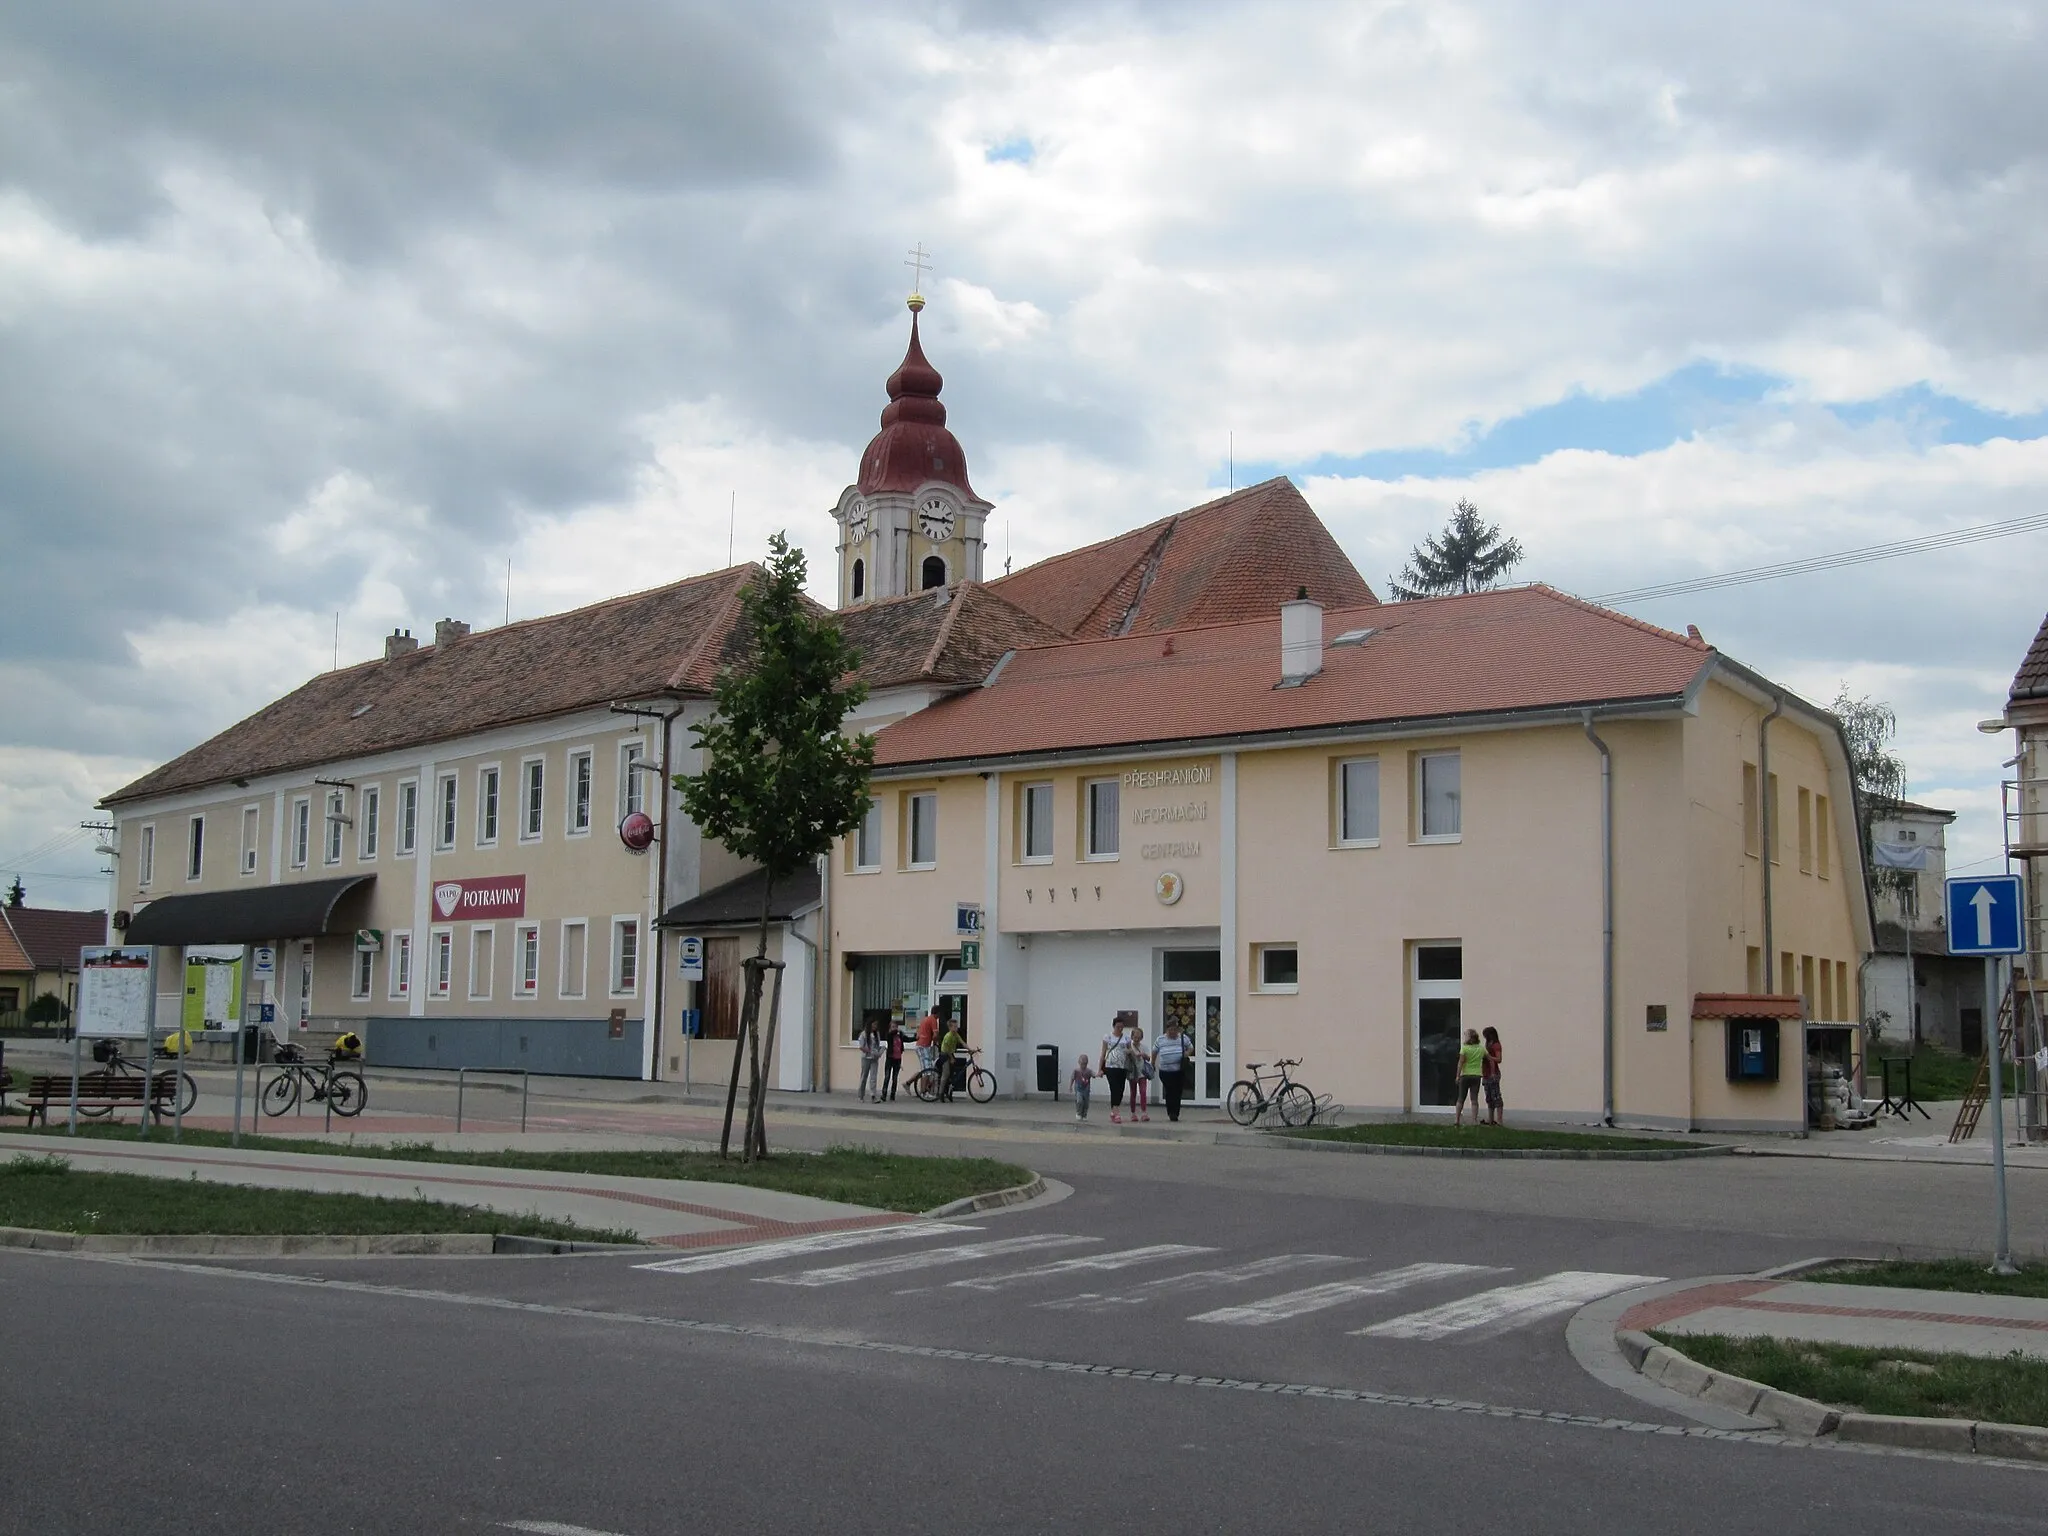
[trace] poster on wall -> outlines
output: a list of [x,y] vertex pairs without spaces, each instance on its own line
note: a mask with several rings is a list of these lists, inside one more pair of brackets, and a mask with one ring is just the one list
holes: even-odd
[[185,964],[181,1022],[186,1032],[226,1029],[241,1017],[244,950],[239,946],[188,946],[184,952]]
[[79,1037],[144,1038],[148,1027],[150,951],[147,947],[91,946],[83,948],[75,1014]]

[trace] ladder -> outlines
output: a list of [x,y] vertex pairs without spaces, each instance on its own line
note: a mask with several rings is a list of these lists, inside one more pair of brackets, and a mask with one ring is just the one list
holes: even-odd
[[1995,1050],[1980,1061],[1973,1083],[1962,1103],[1949,1137],[1951,1144],[1967,1141],[1976,1133],[1981,1115],[1989,1099],[1990,1083],[1989,1073],[1994,1059],[2002,1066],[2011,1062],[2015,1016],[2016,988],[2010,983],[2000,1004],[1997,1025]]

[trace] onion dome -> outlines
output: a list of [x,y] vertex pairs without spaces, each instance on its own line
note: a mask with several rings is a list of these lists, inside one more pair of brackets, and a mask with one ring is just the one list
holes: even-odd
[[915,294],[909,302],[913,318],[908,348],[902,363],[885,383],[890,402],[881,413],[881,429],[862,454],[858,486],[861,493],[909,492],[936,480],[956,488],[969,502],[977,500],[968,479],[964,453],[946,425],[946,410],[939,398],[943,377],[926,359],[921,349],[917,315],[924,302]]

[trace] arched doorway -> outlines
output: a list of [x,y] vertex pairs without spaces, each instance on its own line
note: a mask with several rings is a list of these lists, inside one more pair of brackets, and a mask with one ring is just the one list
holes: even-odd
[[852,565],[851,574],[851,596],[855,599],[859,599],[864,596],[865,578],[864,560],[857,558]]
[[936,554],[925,557],[921,567],[921,590],[929,590],[947,585],[947,571],[944,559]]

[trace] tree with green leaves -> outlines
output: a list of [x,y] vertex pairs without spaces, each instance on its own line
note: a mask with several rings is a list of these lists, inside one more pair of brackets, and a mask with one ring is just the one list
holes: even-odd
[[1517,539],[1504,538],[1498,526],[1484,523],[1475,504],[1461,497],[1445,530],[1415,547],[1399,579],[1388,582],[1397,601],[1470,593],[1490,588],[1508,575],[1522,560],[1525,552]]
[[1891,806],[1904,799],[1907,783],[1904,762],[1888,748],[1897,732],[1897,717],[1890,704],[1867,697],[1853,697],[1844,681],[1830,709],[1841,725],[1849,756],[1851,776],[1856,789],[1856,805],[1860,852],[1867,882],[1872,889],[1889,889],[1902,895],[1916,883],[1913,871],[1876,868],[1872,861],[1873,821]]
[[692,730],[704,771],[674,779],[683,807],[704,834],[766,871],[757,952],[747,963],[743,1006],[721,1141],[721,1155],[728,1153],[743,1054],[751,1070],[743,1158],[766,1157],[764,1066],[773,1056],[777,1012],[772,1003],[765,1045],[759,1029],[764,975],[774,968],[780,995],[780,966],[766,959],[775,884],[828,854],[835,840],[856,828],[868,810],[874,738],[844,734],[844,718],[866,696],[866,686],[852,677],[859,660],[832,617],[817,610],[804,596],[806,557],[779,532],[770,539],[770,560],[742,593],[742,625],[749,644],[745,664],[722,671],[714,688],[714,713]]

